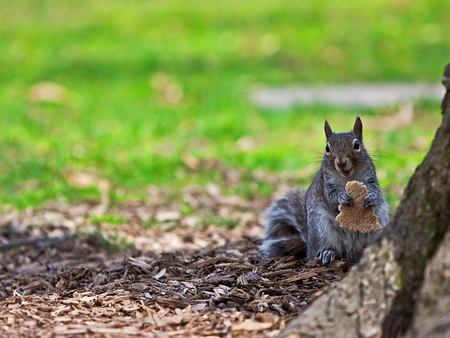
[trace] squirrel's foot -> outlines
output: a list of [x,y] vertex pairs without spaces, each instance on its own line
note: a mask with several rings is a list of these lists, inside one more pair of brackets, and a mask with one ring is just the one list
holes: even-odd
[[376,199],[376,195],[372,193],[370,193],[365,197],[364,202],[364,207],[366,208],[373,207],[375,204]]
[[319,257],[323,265],[324,265],[336,259],[336,253],[332,250],[323,250],[318,253],[318,257]]
[[340,205],[349,206],[349,207],[353,205],[353,199],[348,193],[344,192],[339,195],[338,200]]

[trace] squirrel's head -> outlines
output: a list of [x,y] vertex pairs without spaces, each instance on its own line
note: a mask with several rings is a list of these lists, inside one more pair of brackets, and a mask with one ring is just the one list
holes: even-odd
[[327,141],[326,148],[325,158],[330,164],[332,163],[339,174],[348,179],[355,171],[358,167],[358,163],[363,163],[364,158],[366,157],[364,147],[362,141],[362,122],[359,116],[357,116],[352,131],[343,133],[334,133],[331,128],[327,120],[326,119],[324,128]]

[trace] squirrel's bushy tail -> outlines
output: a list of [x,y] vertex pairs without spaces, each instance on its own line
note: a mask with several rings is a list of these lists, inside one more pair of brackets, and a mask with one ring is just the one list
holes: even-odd
[[280,256],[286,256],[291,255],[300,258],[306,257],[307,230],[306,225],[306,215],[305,204],[306,192],[299,189],[290,191],[282,198],[275,200],[268,209],[266,216],[267,225],[264,232],[260,251],[263,256],[268,258]]

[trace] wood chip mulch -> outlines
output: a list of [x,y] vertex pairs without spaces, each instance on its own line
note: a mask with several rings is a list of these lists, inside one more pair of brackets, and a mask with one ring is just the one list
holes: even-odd
[[[86,203],[75,206],[57,204],[38,210],[10,211],[0,215],[0,336],[10,337],[275,337],[285,325],[323,292],[345,276],[349,268],[348,264],[339,261],[325,267],[291,258],[265,260],[258,253],[258,238],[262,230],[260,216],[269,203],[268,199],[260,198],[249,201],[234,196],[227,197],[212,189],[189,188],[177,205],[170,196],[154,194],[148,201],[102,207],[100,211],[98,205]],[[212,215],[221,215],[221,219],[237,220],[236,226],[232,229],[214,224]],[[180,203],[195,204],[196,212],[186,215],[180,212]],[[122,243],[121,251],[113,251],[110,244]],[[198,222],[210,218],[211,224]]]

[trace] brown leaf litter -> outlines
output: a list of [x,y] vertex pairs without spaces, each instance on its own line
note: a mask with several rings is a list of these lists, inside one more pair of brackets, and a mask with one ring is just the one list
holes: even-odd
[[[266,260],[258,254],[258,239],[262,229],[260,216],[270,201],[264,197],[247,200],[237,196],[222,196],[217,189],[191,187],[185,189],[180,201],[176,202],[161,190],[153,190],[148,201],[108,206],[103,219],[92,219],[96,205],[88,203],[73,206],[54,204],[40,210],[12,211],[0,215],[0,314],[1,336],[10,337],[242,337],[274,337],[284,326],[327,288],[343,278],[350,266],[340,261],[325,267],[318,266],[315,262],[305,263],[290,257]],[[217,226],[212,215],[239,220],[233,229]],[[106,244],[114,241],[135,244],[119,252],[111,251]],[[195,212],[185,216],[180,210],[180,203],[191,205]],[[121,218],[123,224],[112,224]]]

